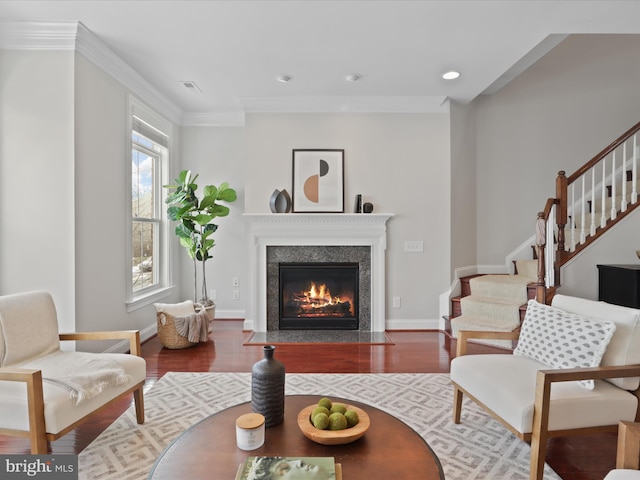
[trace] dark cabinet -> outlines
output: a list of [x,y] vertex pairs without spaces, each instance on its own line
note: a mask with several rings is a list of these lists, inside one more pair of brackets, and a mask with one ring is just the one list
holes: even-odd
[[597,265],[599,272],[599,300],[618,305],[636,308],[640,308],[640,265]]

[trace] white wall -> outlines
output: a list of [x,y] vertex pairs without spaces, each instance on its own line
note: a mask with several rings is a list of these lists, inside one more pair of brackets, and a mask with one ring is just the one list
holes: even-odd
[[[228,205],[231,209],[229,216],[216,219],[219,229],[213,236],[216,244],[211,252],[213,258],[206,262],[207,274],[207,289],[216,291],[216,318],[244,318],[246,290],[247,284],[246,271],[243,211],[245,198],[246,148],[245,128],[241,127],[182,127],[182,149],[180,155],[181,169],[189,169],[199,174],[197,182],[200,195],[204,186],[211,184],[218,186],[225,181],[238,192],[238,200]],[[185,299],[194,298],[193,280],[193,264],[184,250],[180,248],[181,267],[179,281],[181,297]],[[239,301],[234,301],[232,296],[233,290],[240,290]],[[238,277],[240,284],[238,288],[232,286],[232,277]],[[198,279],[201,280],[201,264],[198,263]],[[200,296],[200,286],[198,286],[198,299]],[[173,240],[177,243],[178,239],[174,236]]]
[[[0,51],[0,293],[4,294],[39,289],[51,292],[56,303],[61,331],[79,331],[115,329],[147,329],[155,325],[155,312],[152,305],[129,313],[126,307],[126,276],[127,188],[126,167],[130,159],[126,121],[129,114],[127,106],[128,90],[80,54],[59,52]],[[102,351],[117,342],[84,342],[79,349]],[[165,301],[180,299],[177,294]],[[178,142],[178,132],[171,132]]]
[[[310,148],[345,149],[345,211],[352,212],[355,194],[363,194],[363,202],[372,202],[375,212],[396,214],[388,223],[387,266],[387,324],[396,328],[438,326],[438,295],[448,287],[450,266],[450,168],[449,115],[444,113],[424,114],[341,114],[248,114],[246,129],[247,156],[245,166],[245,207],[247,213],[269,213],[269,199],[274,189],[286,188],[291,194],[292,149]],[[405,240],[424,240],[424,253],[404,253]],[[392,309],[393,296],[401,296],[401,309]]]
[[[77,330],[95,330],[144,329],[154,325],[156,320],[154,307],[150,305],[131,312],[127,312],[127,233],[130,227],[128,216],[128,197],[130,153],[129,133],[127,127],[129,90],[82,55],[76,53],[75,84],[75,187],[76,279]],[[81,349],[99,350],[105,347],[97,342],[84,342]],[[169,303],[181,299],[177,292],[161,301]],[[179,142],[179,135],[175,132],[168,132],[173,142]]]
[[0,294],[6,294],[36,290],[45,290],[51,293],[56,303],[61,330],[75,330],[75,242],[74,141],[74,78],[73,74],[74,54],[70,52],[20,52],[0,50]]
[[640,35],[575,35],[569,37],[510,84],[492,96],[484,96],[476,100],[477,114],[476,118],[477,136],[476,152],[477,164],[477,204],[478,230],[477,234],[478,264],[504,264],[504,256],[534,234],[536,213],[543,209],[546,199],[554,194],[556,174],[562,169],[571,174],[628,129],[640,120],[640,96],[637,89],[640,84]]
[[454,267],[468,267],[476,265],[476,245],[477,213],[475,207],[477,191],[476,182],[477,171],[475,154],[476,140],[475,105],[464,106],[451,102],[451,199],[451,225],[452,277]]

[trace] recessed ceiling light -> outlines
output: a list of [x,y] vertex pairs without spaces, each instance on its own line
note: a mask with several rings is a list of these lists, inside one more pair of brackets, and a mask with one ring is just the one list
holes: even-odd
[[280,75],[277,77],[277,81],[284,83],[285,83],[289,82],[292,78],[292,76],[284,74],[285,75]]
[[460,73],[456,71],[451,71],[444,73],[442,76],[443,79],[449,80],[458,79],[456,78],[460,77]]
[[362,77],[361,75],[356,73],[354,73],[347,75],[345,78],[345,80],[351,82],[355,82],[361,79]]

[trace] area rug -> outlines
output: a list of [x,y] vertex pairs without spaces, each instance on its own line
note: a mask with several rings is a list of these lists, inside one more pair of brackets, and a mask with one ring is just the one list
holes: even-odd
[[[349,398],[382,409],[404,421],[425,439],[440,459],[447,480],[529,480],[530,447],[471,402],[464,400],[462,424],[456,425],[451,422],[452,388],[448,374],[286,374],[286,394],[315,394]],[[79,478],[87,480],[141,480],[146,478],[154,462],[168,444],[187,428],[206,416],[231,406],[250,400],[250,373],[183,373],[169,372],[147,393],[145,398],[146,422],[142,425],[136,424],[135,411],[132,406],[79,455]],[[544,480],[561,480],[547,464],[544,471]]]

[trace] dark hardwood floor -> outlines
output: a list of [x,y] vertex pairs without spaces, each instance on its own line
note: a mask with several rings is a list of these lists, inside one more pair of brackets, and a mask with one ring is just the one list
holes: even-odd
[[[277,346],[276,357],[285,364],[288,373],[448,373],[450,360],[455,352],[455,341],[450,341],[442,332],[412,331],[389,331],[388,335],[396,345],[370,345],[342,344],[303,345],[289,344]],[[215,320],[213,324],[212,341],[184,350],[165,350],[156,338],[152,338],[142,346],[143,355],[147,362],[147,381],[145,390],[152,388],[156,381],[169,371],[226,372],[249,372],[253,364],[263,357],[262,348],[256,345],[242,346],[251,333],[242,331],[242,322],[238,320]],[[550,440],[546,460],[564,480],[601,480],[615,464],[616,434],[599,434],[594,435]],[[108,407],[72,432],[51,444],[50,453],[60,454],[79,453],[132,404],[132,399],[126,399]],[[0,435],[0,454],[29,453],[29,445],[26,439]],[[471,353],[502,351],[477,345],[470,348]]]

